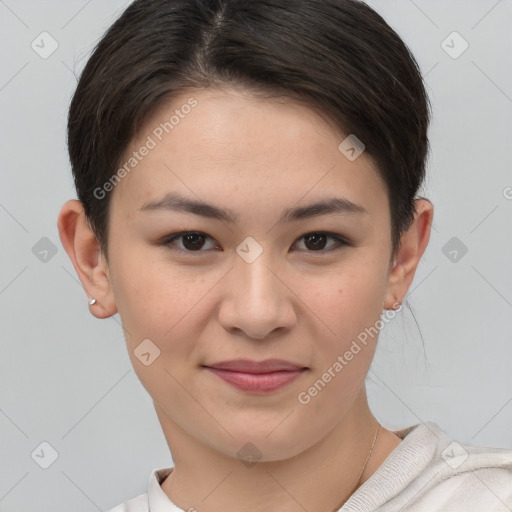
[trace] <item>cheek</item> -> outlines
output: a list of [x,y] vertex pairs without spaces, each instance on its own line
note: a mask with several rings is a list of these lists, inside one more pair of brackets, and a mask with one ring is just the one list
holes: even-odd
[[355,265],[348,271],[348,266],[320,281],[316,280],[315,287],[307,286],[308,280],[304,280],[301,286],[300,297],[314,314],[306,313],[313,319],[318,329],[314,337],[315,353],[311,375],[300,390],[309,400],[308,405],[300,405],[310,414],[329,424],[338,418],[340,410],[353,399],[365,378],[374,355],[379,332],[375,325],[381,314],[383,286],[380,282],[382,275],[376,266],[371,267],[369,263],[365,265]]
[[118,268],[115,294],[119,313],[122,319],[130,346],[134,347],[138,343],[145,338],[155,339],[160,338],[165,327],[171,328],[173,319],[169,314],[170,309],[177,312],[178,302],[175,297],[176,304],[169,304],[169,300],[173,300],[171,291],[162,279],[158,279],[158,273],[152,271],[151,265],[137,265],[134,259],[131,264],[127,264],[122,268]]
[[334,271],[312,278],[311,276],[303,277],[298,282],[297,294],[305,305],[304,313],[311,317],[312,311],[319,327],[325,335],[319,338],[329,347],[336,350],[342,350],[354,338],[366,328],[374,325],[382,312],[382,305],[386,287],[384,275],[379,265],[374,262],[360,258],[358,262],[351,265],[347,264]]
[[146,338],[154,341],[162,353],[172,351],[174,355],[190,352],[194,347],[189,341],[190,337],[203,328],[201,322],[205,320],[201,315],[208,302],[208,293],[222,277],[222,272],[205,272],[202,276],[189,267],[179,268],[164,258],[158,258],[148,263],[148,258],[133,254],[123,256],[122,260],[116,263],[115,289],[116,301],[123,325],[128,346],[132,351]]
[[385,291],[384,273],[381,265],[370,257],[364,258],[364,254],[359,254],[357,261],[345,262],[346,264],[320,281],[316,280],[314,289],[306,285],[313,282],[309,279],[304,280],[300,291],[305,302],[315,314],[315,324],[319,329],[314,337],[315,353],[312,374],[302,390],[311,398],[311,402],[306,407],[320,416],[334,421],[339,411],[335,404],[341,407],[350,401],[363,383],[374,356],[379,330],[376,326],[382,312],[382,302]]
[[187,397],[179,383],[185,381],[189,366],[194,364],[195,336],[202,328],[201,322],[208,290],[215,284],[198,277],[192,271],[179,272],[167,262],[155,260],[148,264],[148,258],[139,257],[135,254],[126,254],[112,266],[116,269],[113,283],[117,306],[122,322],[128,352],[133,368],[141,383],[150,395],[158,401],[172,397],[172,403],[184,410],[188,407]]

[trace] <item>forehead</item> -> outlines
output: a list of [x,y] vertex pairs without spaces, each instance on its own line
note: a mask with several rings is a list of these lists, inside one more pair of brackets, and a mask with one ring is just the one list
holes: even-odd
[[273,205],[285,203],[288,207],[302,200],[308,202],[316,197],[336,192],[349,200],[362,204],[369,209],[381,209],[387,206],[384,183],[365,153],[354,160],[349,160],[339,147],[345,137],[317,113],[308,107],[285,98],[263,100],[248,93],[232,90],[194,90],[182,94],[158,109],[148,120],[137,138],[129,145],[122,164],[129,170],[115,187],[111,207],[126,216],[134,216],[144,203],[160,199],[165,193],[175,191],[211,202],[213,197],[226,204],[228,200],[234,211],[242,211],[250,206],[253,213]]

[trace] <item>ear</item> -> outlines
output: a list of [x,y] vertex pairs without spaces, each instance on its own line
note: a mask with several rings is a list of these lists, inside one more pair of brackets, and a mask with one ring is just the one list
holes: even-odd
[[69,257],[88,296],[96,299],[96,303],[90,306],[91,313],[98,318],[106,318],[115,314],[117,310],[111,285],[108,266],[96,238],[87,221],[82,203],[77,200],[70,200],[63,205],[58,218],[58,229],[61,242]]
[[402,302],[414,277],[419,262],[428,244],[430,236],[433,217],[433,206],[431,202],[425,198],[415,199],[415,208],[416,210],[413,222],[407,231],[402,233],[400,247],[393,263],[389,276],[389,280],[385,303],[385,309],[392,309],[397,302]]

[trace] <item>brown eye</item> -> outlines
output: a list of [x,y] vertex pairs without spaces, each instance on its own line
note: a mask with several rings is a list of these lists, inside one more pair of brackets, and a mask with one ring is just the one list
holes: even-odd
[[322,250],[325,248],[326,240],[327,238],[325,234],[321,233],[312,233],[314,234],[309,234],[304,237],[305,238],[306,248],[314,250]]
[[[326,242],[329,238],[335,240],[338,246],[349,245],[347,242],[337,235],[321,232],[313,232],[302,236],[301,239],[304,239],[307,252],[319,252],[331,250],[332,244],[330,248],[326,248]],[[333,245],[336,247],[336,244]]]
[[[208,235],[200,232],[180,232],[167,237],[160,243],[163,245],[174,251],[191,253],[196,252],[205,252],[201,250],[205,244],[205,240],[209,239],[212,240]],[[182,239],[182,247],[175,247],[175,241],[181,239]]]
[[195,233],[191,233],[183,235],[183,246],[188,250],[196,250],[201,249],[204,243],[204,235],[199,234]]

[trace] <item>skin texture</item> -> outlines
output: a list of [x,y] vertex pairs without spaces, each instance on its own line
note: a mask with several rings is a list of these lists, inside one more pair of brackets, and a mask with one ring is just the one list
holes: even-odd
[[[351,162],[337,149],[344,137],[315,112],[289,100],[262,100],[240,90],[190,91],[155,113],[126,153],[135,152],[158,125],[192,96],[198,103],[112,191],[109,267],[76,199],[63,205],[58,221],[61,240],[89,297],[98,299],[90,309],[97,318],[106,318],[119,311],[133,368],[151,397],[174,461],[174,470],[161,487],[180,508],[209,511],[331,511],[344,503],[356,485],[379,424],[368,408],[364,381],[372,360],[378,336],[370,337],[365,347],[306,405],[297,400],[298,393],[305,391],[349,348],[360,332],[375,325],[381,314],[404,299],[429,239],[434,207],[427,199],[417,199],[415,221],[403,236],[399,254],[391,260],[391,232],[389,206],[385,185],[364,153]],[[309,368],[297,380],[267,395],[248,394],[233,387],[200,366],[239,357],[258,361],[278,357]],[[165,211],[138,212],[146,201],[159,199],[170,190],[232,211],[240,217],[235,225],[191,214]],[[283,210],[335,195],[363,205],[369,212],[365,215],[326,215],[280,225],[276,223]],[[360,483],[367,480],[401,441],[383,426]],[[160,349],[160,356],[146,367],[133,352],[143,339],[149,339]],[[255,239],[264,252],[250,264],[235,251],[248,235]],[[165,236],[184,231],[200,231],[208,237],[187,245],[182,237],[168,247],[158,244]],[[317,231],[339,234],[354,245],[339,246],[335,239],[325,238],[319,250],[303,236]],[[255,465],[244,464],[236,453],[249,442],[256,446],[261,457]],[[189,249],[189,254],[172,251],[170,247]]]

